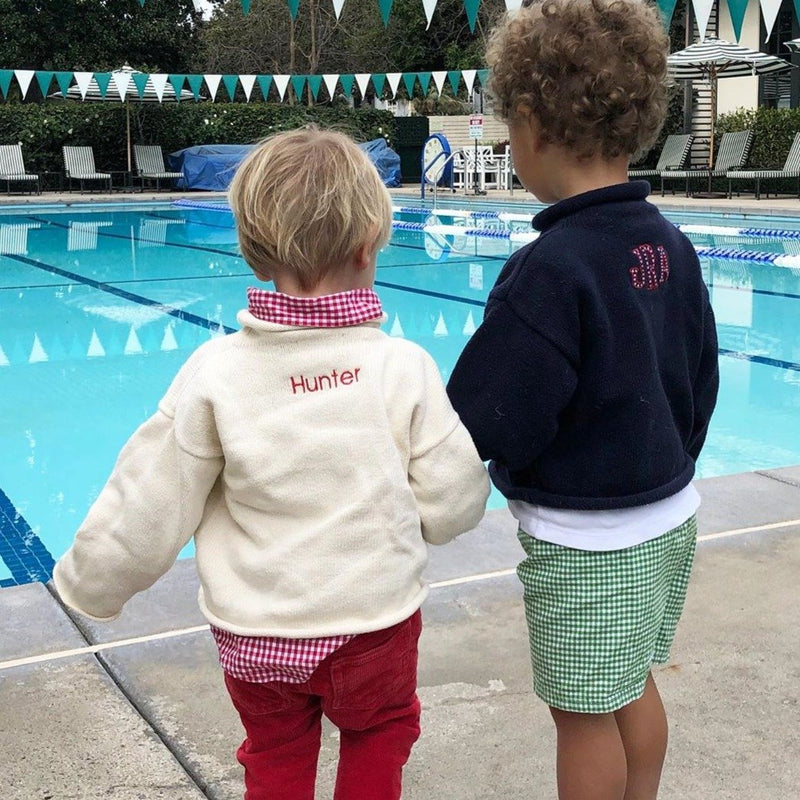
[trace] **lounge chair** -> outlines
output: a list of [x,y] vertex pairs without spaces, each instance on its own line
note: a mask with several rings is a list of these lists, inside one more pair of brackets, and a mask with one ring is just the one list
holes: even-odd
[[658,178],[664,170],[685,170],[691,151],[694,135],[690,134],[673,134],[667,136],[655,168],[634,168],[628,170],[628,179]]
[[762,169],[758,170],[739,170],[727,172],[728,184],[728,197],[732,197],[732,181],[747,180],[754,181],[755,185],[754,189],[755,199],[760,199],[760,186],[762,180],[793,178],[797,179],[797,194],[800,199],[800,133],[797,133],[788,152],[784,165],[781,169],[771,170]]
[[91,146],[62,146],[66,178],[68,179],[68,187],[71,192],[72,180],[79,181],[81,192],[84,192],[85,181],[98,181],[103,183],[103,187],[111,191],[112,177],[110,173],[96,171],[93,150]]
[[11,194],[11,184],[16,183],[32,185],[37,194],[40,194],[39,175],[26,172],[20,143],[12,145],[0,145],[0,181],[6,181],[7,194]]
[[137,176],[140,180],[143,191],[146,180],[155,181],[157,190],[160,190],[160,184],[162,180],[169,181],[175,181],[183,177],[182,172],[175,172],[166,170],[162,149],[160,145],[134,145],[134,156],[137,172]]
[[748,157],[753,138],[753,130],[743,130],[724,133],[721,138],[713,169],[664,170],[660,173],[661,183],[661,194],[664,195],[665,180],[684,180],[686,197],[690,196],[690,182],[694,179],[708,178],[709,187],[713,177],[727,177],[730,171],[743,169]]

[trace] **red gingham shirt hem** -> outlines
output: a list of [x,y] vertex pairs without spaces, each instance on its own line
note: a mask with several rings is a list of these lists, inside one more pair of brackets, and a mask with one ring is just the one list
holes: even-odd
[[355,637],[350,635],[305,639],[292,639],[276,637],[255,637],[239,635],[210,626],[219,650],[220,664],[225,672],[240,680],[256,683],[276,681],[291,683],[301,683],[307,681],[322,661],[337,649]]
[[383,312],[378,295],[371,289],[362,288],[318,297],[299,297],[278,292],[251,287],[247,289],[248,311],[262,321],[294,326],[305,327],[331,328],[357,325],[370,320],[381,319]]

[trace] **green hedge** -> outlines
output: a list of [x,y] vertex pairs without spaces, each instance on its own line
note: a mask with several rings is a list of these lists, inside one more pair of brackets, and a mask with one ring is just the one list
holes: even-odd
[[[132,143],[161,145],[165,154],[195,145],[228,143],[233,144],[253,143],[276,131],[295,128],[313,122],[327,128],[336,128],[363,142],[385,136],[391,146],[395,136],[395,118],[391,113],[367,108],[353,109],[345,104],[324,107],[262,103],[204,103],[184,102],[179,104],[135,103],[129,104]],[[127,164],[126,145],[126,108],[122,103],[53,101],[45,103],[0,103],[0,145],[21,142],[26,166],[30,172],[60,172],[63,168],[62,145],[88,145],[93,147],[96,166],[101,171],[124,170]]]
[[782,168],[795,135],[800,129],[800,108],[786,109],[761,108],[748,110],[742,109],[720,116],[715,127],[715,148],[719,147],[719,140],[724,132],[748,129],[754,129],[754,137],[748,160],[748,167],[755,169],[778,169]]

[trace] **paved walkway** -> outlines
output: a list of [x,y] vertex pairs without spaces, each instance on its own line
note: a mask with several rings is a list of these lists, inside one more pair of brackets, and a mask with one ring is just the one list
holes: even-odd
[[[242,731],[223,688],[212,639],[195,603],[196,583],[193,561],[181,561],[150,590],[132,600],[119,620],[103,626],[67,614],[42,583],[0,590],[0,799],[5,800],[202,800],[234,800],[242,795],[241,771],[233,756]],[[656,673],[673,724],[661,798],[668,800],[784,800],[800,797],[800,608],[797,585],[800,572],[800,467],[697,481],[704,502],[700,514],[700,545],[685,612],[670,662]],[[432,549],[429,577],[434,587],[424,609],[419,691],[423,706],[423,733],[406,771],[406,800],[555,799],[552,726],[544,706],[533,696],[518,582],[513,572],[520,554],[509,513],[491,510],[479,528],[445,547]],[[333,729],[325,728],[318,797],[331,797],[337,743]],[[757,213],[788,213],[760,200]]]

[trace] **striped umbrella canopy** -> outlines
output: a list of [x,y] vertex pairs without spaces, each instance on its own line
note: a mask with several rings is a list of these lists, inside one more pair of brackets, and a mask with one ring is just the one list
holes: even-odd
[[711,89],[711,137],[709,151],[709,169],[713,168],[714,148],[714,130],[717,111],[717,82],[719,78],[754,76],[778,72],[791,69],[791,65],[784,59],[712,37],[708,37],[703,41],[695,43],[668,56],[668,72],[674,80],[701,80],[709,82]]
[[800,52],[800,38],[796,38],[782,43],[789,49],[793,52]]
[[60,91],[47,95],[53,99],[66,99],[82,101],[95,101],[124,102],[126,107],[127,159],[129,172],[131,168],[130,102],[160,102],[192,101],[205,98],[203,96],[197,97],[189,89],[181,89],[179,98],[166,74],[154,75],[147,75],[126,65],[106,74],[105,91],[102,91],[97,79],[93,77],[83,87],[74,82],[65,94]]

